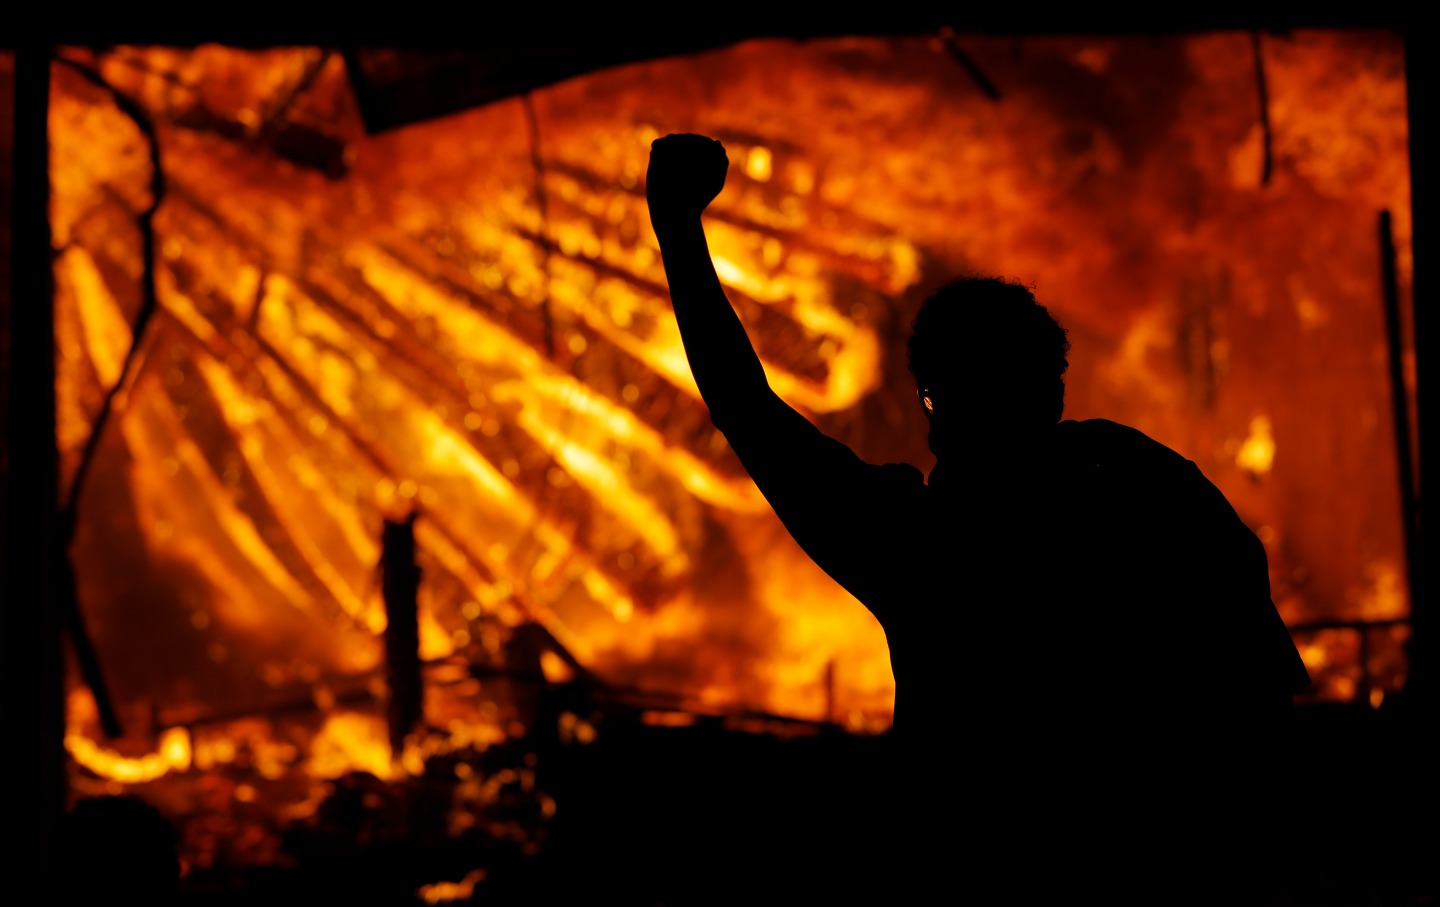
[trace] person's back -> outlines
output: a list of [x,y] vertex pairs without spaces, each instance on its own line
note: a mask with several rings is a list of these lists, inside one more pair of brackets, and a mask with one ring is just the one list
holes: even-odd
[[[977,475],[933,474],[926,489],[931,521],[915,557],[901,569],[925,576],[917,585],[930,589],[924,606],[892,617],[887,631],[912,618],[921,625],[889,642],[930,647],[926,657],[900,656],[932,673],[941,665],[967,673],[967,685],[1005,709],[1042,710],[1058,715],[1081,710],[1139,724],[1173,714],[1216,722],[1284,711],[1308,678],[1270,600],[1264,548],[1194,464],[1133,429],[1099,419],[1056,424],[1043,458]],[[936,682],[924,684],[942,696],[935,706],[905,702],[903,708],[933,715],[955,691]],[[933,633],[937,618],[954,622],[949,632]],[[926,691],[907,690],[907,701]]]
[[[908,622],[897,616],[886,626],[897,680],[897,773],[908,785],[897,823],[919,828],[935,812],[960,811],[980,833],[951,858],[973,884],[999,885],[1041,871],[1027,882],[1035,892],[1074,889],[1080,879],[1106,879],[1110,897],[1144,900],[1170,877],[1187,874],[1222,887],[1256,871],[1256,848],[1275,819],[1278,748],[1292,693],[1308,680],[1270,600],[1263,548],[1195,465],[1135,430],[1104,420],[1057,423],[1047,455],[986,477],[933,475],[927,490],[935,500],[931,542],[909,566],[933,592]],[[931,852],[911,876],[943,871],[944,860]],[[1225,840],[1223,858],[1208,848]]]
[[[1131,428],[1102,420],[1061,421],[1069,344],[1064,331],[1024,286],[993,278],[958,280],[928,299],[916,318],[908,352],[937,465],[927,479],[911,465],[870,465],[818,430],[773,393],[709,261],[699,214],[723,185],[726,161],[719,144],[695,135],[656,140],[646,190],[687,355],[712,418],[794,538],[815,562],[873,613],[886,632],[896,684],[894,777],[897,836],[922,827],[927,814],[962,815],[984,843],[968,854],[932,839],[909,849],[912,878],[941,879],[945,859],[963,860],[973,879],[993,878],[1040,852],[1118,878],[1117,853],[1179,834],[1187,820],[1200,818],[1196,767],[1253,784],[1270,769],[1252,736],[1275,728],[1308,676],[1270,598],[1264,548],[1192,462]],[[1108,814],[1112,829],[1085,828]]]

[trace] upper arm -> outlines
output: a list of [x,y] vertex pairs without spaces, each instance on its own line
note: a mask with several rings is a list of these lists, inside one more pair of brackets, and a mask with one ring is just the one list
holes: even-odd
[[864,461],[842,443],[826,435],[772,392],[744,410],[713,412],[711,417],[798,545],[824,570],[874,612],[885,607],[896,585],[897,567],[921,531],[919,515],[925,488],[920,470],[906,464],[873,465]]

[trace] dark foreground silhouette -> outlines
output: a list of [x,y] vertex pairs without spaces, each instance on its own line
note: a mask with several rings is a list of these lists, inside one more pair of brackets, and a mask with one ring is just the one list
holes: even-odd
[[154,905],[176,903],[180,873],[176,830],[160,812],[138,797],[117,795],[87,798],[77,803],[62,823],[58,850],[60,862],[58,889],[36,903]]
[[687,356],[710,415],[791,534],[813,560],[869,609],[885,629],[896,683],[895,764],[858,784],[889,786],[891,811],[866,829],[877,855],[869,893],[894,902],[1001,898],[1007,903],[1043,903],[1066,896],[1101,895],[1115,901],[1173,891],[1170,901],[1263,901],[1267,876],[1294,837],[1282,782],[1291,754],[1285,732],[1293,696],[1310,678],[1272,602],[1264,547],[1192,462],[1134,429],[1105,420],[1061,420],[1069,344],[1064,331],[1024,286],[994,278],[961,279],[933,295],[919,311],[908,351],[937,464],[927,478],[907,464],[872,465],[820,431],[775,394],[711,263],[700,215],[723,187],[729,162],[720,143],[701,136],[675,134],[653,143],[646,192]]

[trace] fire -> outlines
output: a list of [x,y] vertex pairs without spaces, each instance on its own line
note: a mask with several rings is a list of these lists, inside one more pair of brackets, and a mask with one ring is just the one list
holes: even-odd
[[[532,93],[541,142],[534,147],[517,99],[378,135],[365,135],[343,64],[314,49],[69,49],[154,120],[166,192],[154,219],[157,308],[96,459],[75,545],[82,602],[119,701],[169,730],[138,756],[97,744],[91,720],[73,717],[66,748],[85,771],[126,784],[244,770],[258,806],[270,803],[266,781],[335,779],[358,770],[392,782],[423,774],[429,759],[492,747],[536,727],[481,671],[655,690],[696,708],[647,708],[641,721],[679,727],[699,711],[760,710],[872,732],[889,725],[893,680],[881,628],[794,545],[707,416],[686,361],[644,205],[647,144],[662,132],[699,129],[723,138],[735,166],[706,223],[717,268],[778,394],[870,461],[931,464],[902,351],[910,319],[923,293],[944,277],[980,268],[1027,280],[1072,333],[1066,414],[1131,423],[1196,461],[1267,544],[1275,595],[1325,698],[1380,702],[1404,684],[1408,610],[1382,344],[1373,224],[1380,208],[1393,212],[1405,293],[1411,284],[1402,51],[1394,35],[1303,32],[1265,41],[1275,173],[1263,183],[1248,34],[1167,36],[1162,67],[1146,40],[975,40],[971,55],[1005,90],[999,104],[975,96],[953,59],[921,37],[807,42],[764,41],[596,73]],[[65,476],[72,476],[104,394],[119,380],[142,295],[137,215],[151,202],[146,137],[108,97],[62,64],[55,69],[52,127],[59,434]],[[422,580],[418,616],[429,730],[393,753],[382,714],[386,614],[377,575],[381,524],[413,513]],[[270,137],[300,124],[338,151],[322,162]],[[565,711],[559,733],[580,742],[604,733],[586,715]],[[463,897],[459,882],[422,888],[423,898]],[[317,794],[283,807],[310,815]],[[277,730],[296,708],[309,724]],[[1160,65],[1156,78],[1121,78]]]
[[442,881],[421,886],[415,893],[428,904],[438,904],[469,900],[474,893],[475,886],[486,878],[487,872],[484,868],[471,871],[457,882]]
[[172,771],[187,771],[191,764],[191,741],[188,732],[182,728],[169,728],[161,734],[155,751],[138,757],[127,756],[101,745],[81,734],[71,733],[66,735],[64,742],[67,751],[76,762],[97,775],[125,784],[137,784],[153,781]]
[[746,175],[757,182],[767,182],[772,174],[772,156],[770,150],[762,146],[755,146],[749,150],[744,159],[744,168]]
[[549,682],[557,684],[572,682],[575,678],[575,672],[561,657],[552,651],[546,650],[540,656],[540,666],[545,677]]
[[353,771],[364,771],[383,779],[395,777],[397,773],[392,757],[386,724],[381,717],[366,714],[340,711],[330,714],[312,743],[308,771],[314,776],[320,778],[336,778]]
[[1250,432],[1236,454],[1236,464],[1254,475],[1263,475],[1269,472],[1273,463],[1276,450],[1276,445],[1271,433],[1271,423],[1266,416],[1261,415],[1251,419]]

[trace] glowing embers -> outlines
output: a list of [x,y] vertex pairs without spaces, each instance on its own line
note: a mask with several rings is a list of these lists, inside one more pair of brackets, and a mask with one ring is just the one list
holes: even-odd
[[185,771],[191,766],[191,746],[189,734],[182,728],[171,728],[161,734],[156,751],[138,756],[128,756],[98,743],[86,736],[76,733],[67,734],[64,741],[66,749],[75,761],[98,776],[125,784],[137,784],[156,780],[171,771]]
[[[778,391],[872,460],[925,462],[923,427],[902,362],[905,329],[921,284],[979,267],[1030,280],[1073,333],[1069,412],[1132,423],[1197,461],[1265,540],[1287,620],[1401,620],[1408,614],[1398,544],[1386,534],[1391,483],[1373,467],[1389,457],[1368,368],[1374,267],[1367,216],[1394,207],[1405,262],[1403,121],[1397,48],[1357,52],[1339,38],[1267,42],[1277,123],[1275,179],[1263,192],[1231,171],[1253,164],[1251,42],[1237,34],[1173,38],[1169,82],[1116,78],[1152,57],[1121,39],[1098,65],[1089,41],[1027,40],[1023,56],[993,46],[991,65],[1011,89],[998,106],[957,90],[953,61],[909,40],[736,46],[708,62],[680,58],[597,74],[534,93],[541,144],[530,146],[522,104],[507,102],[372,138],[359,134],[341,71],[318,51],[119,50],[95,59],[152,116],[162,146],[166,193],[155,223],[160,314],[140,352],[141,374],[107,442],[103,476],[112,486],[83,517],[87,609],[99,618],[101,652],[130,652],[116,627],[151,625],[163,658],[115,657],[121,699],[151,698],[166,720],[264,712],[296,689],[317,722],[282,772],[304,775],[313,735],[347,705],[346,682],[372,683],[385,619],[374,577],[380,521],[419,510],[421,657],[447,665],[505,665],[506,635],[537,623],[576,660],[527,659],[525,669],[556,682],[568,672],[666,688],[714,711],[745,706],[876,730],[887,725],[891,678],[881,632],[786,536],[695,398],[645,211],[642,181],[649,141],[684,119],[722,135],[735,166],[708,220],[718,269]],[[135,216],[148,200],[148,164],[135,129],[101,96],[64,75],[57,79],[55,127],[62,442],[73,453],[126,345],[140,265]],[[281,111],[334,112],[326,128],[350,150],[343,179],[286,157],[263,125]],[[1321,694],[1375,701],[1394,686],[1355,675],[1360,642],[1327,645]],[[441,727],[510,728],[484,710],[488,687],[448,700]],[[324,745],[354,766],[385,761],[335,727]],[[1108,89],[1106,118],[1071,103],[1075,84]],[[1369,470],[1337,494],[1333,478],[1357,462]],[[797,91],[781,100],[755,88],[779,78]],[[1334,500],[1346,516],[1314,515],[1305,502]],[[722,85],[709,76],[717,59],[736,74]],[[247,777],[262,807],[272,792]],[[1334,143],[1337,122],[1359,130]]]
[[1270,421],[1266,416],[1260,415],[1251,420],[1248,435],[1240,446],[1236,454],[1236,464],[1254,476],[1262,476],[1269,472],[1273,463],[1276,451],[1276,446]]
[[[344,237],[317,220],[312,229],[337,251],[294,265],[287,235],[261,232],[247,214],[194,205],[181,191],[164,212],[166,260],[160,271],[161,308],[184,332],[195,365],[174,365],[176,405],[193,414],[196,394],[222,430],[187,439],[191,414],[172,441],[178,454],[166,458],[206,484],[211,513],[230,513],[225,494],[243,494],[242,518],[226,533],[240,542],[240,574],[256,572],[300,611],[331,601],[359,628],[376,634],[385,624],[367,576],[375,545],[364,528],[384,513],[421,509],[429,546],[446,575],[429,577],[474,599],[497,579],[511,588],[522,613],[539,619],[583,657],[614,644],[584,611],[595,607],[620,624],[682,594],[689,572],[698,504],[743,515],[764,513],[765,504],[712,429],[696,399],[663,294],[657,292],[658,263],[636,232],[622,229],[639,200],[623,195],[598,208],[573,191],[574,211],[600,220],[552,221],[560,252],[543,272],[536,269],[538,244],[520,207],[507,231],[504,220],[428,244],[375,224]],[[747,317],[772,322],[757,334],[773,345],[772,378],[783,392],[819,411],[847,407],[878,380],[878,343],[873,328],[841,312],[813,250],[785,251],[778,240],[737,221],[725,230],[731,283],[754,294]],[[431,597],[438,615],[422,619],[422,640],[430,657],[443,657],[472,634],[450,616],[458,604]],[[577,320],[562,322],[560,361],[548,362],[533,314],[542,297]],[[187,555],[218,577],[202,533],[167,518],[154,524],[153,537],[184,538]],[[183,155],[175,181],[217,177]],[[416,199],[416,228],[444,212]],[[271,208],[288,223],[299,217],[281,192]],[[594,186],[557,169],[559,183],[594,193]],[[178,473],[169,468],[147,487],[151,496]],[[891,255],[888,240],[859,255]],[[487,255],[510,277],[497,285]],[[232,580],[228,599],[244,600]]]
[[457,881],[442,881],[423,885],[415,892],[426,904],[441,904],[459,901],[468,901],[474,894],[475,886],[486,878],[488,872],[484,868],[473,870]]
[[1379,623],[1371,626],[1336,627],[1295,633],[1297,646],[1315,685],[1308,696],[1324,701],[1350,702],[1358,700],[1378,709],[1388,696],[1404,688],[1408,672],[1405,647],[1410,637],[1410,627],[1399,623]]
[[352,771],[364,771],[381,778],[390,778],[395,775],[386,722],[377,716],[358,713],[336,712],[327,717],[323,726],[312,742],[309,771],[319,778],[336,778]]
[[[67,743],[77,792],[134,789],[181,817],[193,865],[275,865],[286,858],[280,833],[323,843],[396,834],[394,817],[443,790],[442,834],[536,847],[556,809],[532,754],[543,746],[605,747],[622,736],[571,698],[540,714],[532,682],[550,693],[625,687],[658,694],[624,720],[674,735],[735,729],[781,735],[841,726],[864,734],[888,728],[892,675],[878,625],[794,546],[709,420],[687,368],[645,211],[643,177],[649,142],[664,130],[700,127],[724,138],[734,168],[706,224],[721,277],[777,391],[872,461],[927,464],[923,424],[902,357],[920,287],[979,267],[1026,280],[1072,332],[1067,412],[1131,423],[1197,461],[1267,545],[1276,597],[1316,681],[1315,697],[1381,706],[1404,684],[1408,609],[1390,463],[1372,243],[1374,210],[1393,209],[1405,286],[1410,268],[1401,57],[1395,41],[1300,35],[1265,40],[1274,126],[1274,178],[1260,188],[1251,37],[1238,33],[1137,40],[1029,39],[974,45],[1006,92],[999,105],[983,99],[924,38],[760,43],[596,73],[532,93],[541,142],[531,146],[522,104],[510,101],[378,136],[362,135],[338,57],[317,50],[123,49],[85,56],[150,116],[161,144],[165,192],[154,235],[159,310],[104,444],[77,542],[83,602],[133,738],[103,743],[92,716],[72,715]],[[113,103],[59,66],[52,106],[60,436],[69,469],[128,346],[142,265],[136,217],[151,199],[144,137]],[[414,511],[422,579],[418,614],[427,728],[392,753],[385,721],[377,542],[382,522]],[[470,858],[411,880],[433,901],[486,895]],[[276,139],[294,122],[318,129],[328,162]],[[1164,78],[1127,78],[1152,61],[1163,44]]]
[[[506,846],[532,849],[544,835],[544,823],[557,812],[555,801],[536,784],[535,760],[482,712],[408,739],[401,754],[391,754],[384,720],[372,711],[332,704],[326,716],[300,712],[166,729],[147,745],[139,732],[115,743],[98,744],[85,734],[72,732],[65,742],[77,766],[71,778],[77,796],[129,791],[162,808],[179,827],[182,853],[192,870],[230,880],[253,867],[273,867],[294,857],[287,849],[328,837],[353,844],[353,835],[380,841],[406,832],[395,823],[397,810],[423,792],[443,792],[447,805],[432,817],[441,825],[433,833],[504,842]],[[86,709],[71,698],[75,721],[86,725]],[[510,818],[517,813],[539,817],[523,825]]]

